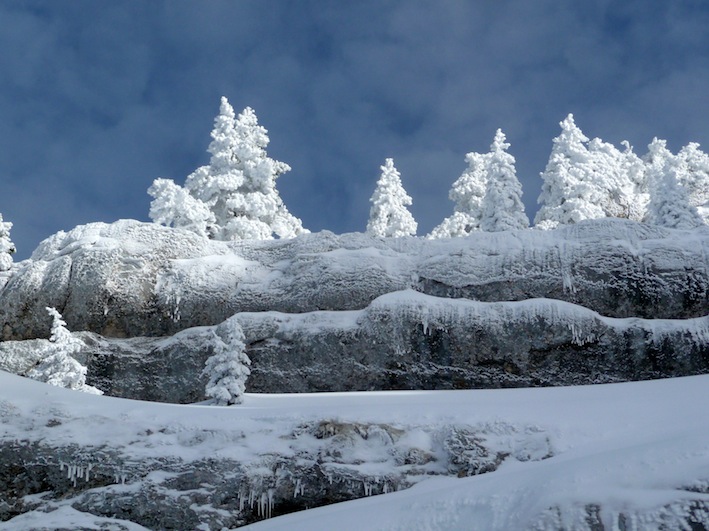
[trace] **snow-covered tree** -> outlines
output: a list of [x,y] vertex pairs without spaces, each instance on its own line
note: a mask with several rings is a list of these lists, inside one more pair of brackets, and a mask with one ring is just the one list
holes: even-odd
[[510,145],[501,129],[498,129],[491,147],[490,154],[487,161],[487,181],[486,192],[482,202],[482,217],[480,224],[481,230],[492,232],[527,228],[529,224],[522,200],[522,187],[516,176],[515,161],[513,156],[506,151]]
[[217,239],[227,240],[250,239],[271,239],[274,233],[281,238],[290,238],[305,232],[300,221],[289,213],[282,201],[275,186],[276,178],[290,170],[289,165],[269,158],[266,151],[269,141],[266,129],[259,125],[255,112],[248,107],[236,117],[227,99],[223,96],[208,151],[211,155],[210,164],[197,170],[187,178],[185,185],[192,195],[206,204],[214,214],[219,231]]
[[275,235],[281,238],[290,238],[309,231],[302,227],[301,221],[289,213],[276,189],[275,182],[278,177],[291,169],[287,164],[274,160],[267,156],[266,150],[269,140],[266,129],[259,125],[255,112],[249,106],[237,117],[227,99],[222,96],[220,110],[211,134],[212,141],[207,149],[211,156],[209,165],[200,167],[187,177],[184,188],[164,179],[157,179],[148,191],[155,198],[151,206],[151,218],[156,222],[189,229],[214,239],[227,240],[250,239],[271,239]]
[[156,179],[147,191],[154,199],[150,207],[150,217],[154,222],[174,227],[185,228],[205,237],[211,236],[215,229],[215,217],[205,203],[195,198],[184,188],[176,184],[171,179]]
[[680,150],[676,157],[679,163],[677,179],[688,191],[690,205],[696,207],[703,219],[705,224],[709,224],[709,156],[701,150],[699,144],[692,142]]
[[560,124],[562,130],[560,135],[553,140],[552,152],[544,172],[540,173],[543,180],[542,193],[537,201],[542,205],[535,218],[535,227],[543,229],[551,229],[561,224],[571,224],[586,219],[600,218],[606,216],[600,205],[603,199],[597,183],[594,179],[592,157],[587,148],[588,139],[576,125],[571,113]]
[[245,339],[242,329],[235,319],[231,318],[220,325],[214,333],[213,355],[207,359],[202,374],[209,379],[205,389],[206,395],[213,398],[217,405],[230,405],[242,403],[245,390],[245,385],[250,372],[249,366],[251,362],[245,351]]
[[417,224],[412,215],[406,207],[412,204],[412,199],[406,192],[401,184],[400,174],[394,166],[393,159],[387,158],[384,166],[380,166],[382,172],[370,201],[372,205],[370,211],[370,215],[366,230],[368,234],[381,237],[395,237],[412,236],[416,234]]
[[702,225],[703,221],[696,208],[690,204],[690,193],[680,180],[680,176],[684,175],[687,171],[685,162],[672,154],[666,146],[666,141],[655,138],[648,147],[648,153],[644,158],[650,195],[645,222],[670,228],[687,229]]
[[66,324],[61,315],[55,308],[46,308],[52,319],[50,346],[44,353],[44,358],[37,367],[33,368],[28,374],[30,378],[56,386],[85,392],[93,394],[104,394],[98,389],[85,383],[87,368],[71,356],[80,351],[84,344],[82,340],[76,337],[66,328]]
[[2,216],[0,213],[0,271],[6,271],[11,268],[13,263],[12,256],[16,250],[14,243],[10,240],[10,231],[12,227],[13,223],[4,221]]
[[480,223],[482,216],[482,200],[486,191],[486,184],[487,160],[490,154],[483,154],[472,152],[466,155],[465,159],[468,164],[467,168],[453,184],[449,193],[449,197],[455,204],[453,214],[435,227],[427,237],[432,238],[446,238],[467,236],[472,232],[480,229]]
[[637,221],[642,221],[645,216],[649,199],[649,194],[645,164],[640,157],[635,154],[632,147],[628,141],[623,141],[622,144],[625,148],[622,153],[621,164],[623,174],[625,178],[624,182],[628,191],[622,189],[616,201],[621,210],[621,214],[614,217],[623,217]]
[[603,217],[614,217],[641,220],[644,214],[644,202],[638,197],[641,192],[640,187],[642,183],[642,162],[633,152],[629,144],[625,142],[626,151],[622,152],[613,145],[595,137],[588,144],[588,149],[590,166],[587,178],[588,186],[594,189],[593,197],[597,198],[597,206],[603,211]]

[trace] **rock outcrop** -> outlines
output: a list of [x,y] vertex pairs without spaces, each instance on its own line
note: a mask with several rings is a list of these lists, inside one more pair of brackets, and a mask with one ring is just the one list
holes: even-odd
[[[548,232],[535,230],[475,234],[467,238],[433,241],[413,238],[379,239],[360,234],[308,234],[292,240],[260,242],[214,242],[184,231],[131,221],[83,226],[44,241],[31,258],[0,278],[0,369],[24,375],[39,362],[51,327],[45,307],[56,307],[87,345],[76,357],[89,368],[87,382],[112,396],[159,402],[192,403],[204,400],[204,380],[200,373],[212,351],[213,328],[233,318],[244,331],[252,367],[246,390],[256,393],[414,389],[452,389],[551,386],[628,381],[708,373],[709,360],[709,228],[675,231],[622,220],[597,220]],[[285,419],[251,418],[237,428],[194,419],[186,426],[179,416],[206,408],[166,409],[133,422],[133,409],[109,418],[97,410],[83,416],[48,403],[26,412],[0,397],[0,423],[5,430],[0,446],[0,521],[52,511],[80,511],[118,529],[131,522],[153,529],[235,527],[264,517],[408,487],[429,476],[469,476],[494,471],[504,460],[542,460],[555,454],[553,437],[539,426],[504,423],[472,425],[428,419],[425,423],[366,422],[302,413]],[[702,506],[681,517],[689,524],[706,513]],[[85,425],[100,435],[82,441]],[[593,522],[594,505],[582,509]]]
[[0,292],[0,319],[3,339],[29,339],[48,336],[49,321],[44,308],[51,305],[61,311],[70,329],[95,332],[108,337],[164,336],[195,326],[216,325],[235,313],[270,311],[289,313],[356,310],[365,308],[377,298],[391,292],[410,289],[438,297],[459,298],[489,302],[550,298],[578,304],[605,316],[682,319],[709,314],[709,227],[688,231],[675,231],[628,221],[607,219],[586,222],[552,231],[525,230],[500,233],[477,233],[469,237],[446,240],[428,240],[412,238],[380,239],[360,234],[335,235],[327,232],[305,235],[292,240],[236,242],[207,241],[188,232],[134,221],[86,225],[44,241],[29,260],[18,264]]

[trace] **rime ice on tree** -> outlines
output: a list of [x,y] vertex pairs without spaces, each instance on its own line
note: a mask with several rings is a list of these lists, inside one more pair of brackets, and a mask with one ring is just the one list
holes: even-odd
[[406,192],[401,184],[400,174],[394,166],[393,159],[387,158],[384,166],[381,166],[382,173],[370,201],[372,205],[370,211],[370,216],[366,231],[370,235],[382,237],[399,237],[416,235],[417,224],[412,215],[406,207],[412,204],[412,199]]
[[521,200],[522,188],[516,174],[514,157],[506,151],[510,145],[506,140],[504,133],[498,128],[487,161],[487,181],[486,192],[481,205],[482,215],[480,226],[482,230],[493,232],[528,228],[529,221],[524,211],[524,205]]
[[427,238],[446,238],[467,236],[472,232],[480,229],[480,221],[482,217],[482,201],[486,191],[487,160],[490,154],[483,154],[472,152],[466,155],[465,159],[469,166],[453,184],[449,194],[449,199],[455,202],[454,213],[433,229]]
[[679,164],[678,166],[679,170],[677,177],[678,181],[688,190],[690,205],[697,208],[703,220],[704,224],[709,224],[709,155],[701,151],[698,143],[692,142],[680,150],[676,157]]
[[588,143],[588,151],[590,158],[590,172],[588,178],[588,186],[593,188],[595,197],[603,213],[603,217],[614,217],[632,219],[638,221],[642,220],[647,202],[647,194],[643,194],[645,187],[644,168],[641,161],[633,152],[630,144],[624,141],[625,149],[623,153],[610,143],[605,142],[598,138],[595,138]]
[[35,368],[28,373],[28,377],[52,385],[94,394],[103,394],[101,390],[85,384],[87,369],[71,356],[80,351],[84,345],[83,341],[76,337],[66,328],[66,324],[61,315],[55,308],[46,308],[53,320],[50,339],[51,345],[46,351],[44,360]]
[[187,178],[184,189],[165,179],[157,179],[148,191],[155,199],[151,205],[151,218],[156,222],[189,229],[214,239],[225,240],[254,239],[272,239],[274,234],[281,238],[291,238],[308,231],[302,227],[301,221],[289,213],[276,189],[275,180],[291,168],[286,164],[267,157],[266,148],[269,142],[266,129],[259,125],[255,112],[249,106],[237,117],[227,99],[222,97],[219,115],[215,119],[215,123],[208,151],[211,156],[209,165],[200,167]]
[[0,213],[0,271],[6,271],[10,269],[13,263],[12,256],[16,251],[14,243],[10,240],[10,231],[12,227],[13,223],[4,221],[2,216]]
[[203,202],[195,198],[184,188],[167,179],[156,179],[148,190],[149,194],[156,199],[151,204],[149,216],[154,222],[170,226],[184,228],[208,238],[214,231],[215,219],[213,214]]
[[237,321],[232,318],[219,326],[214,334],[214,353],[206,362],[201,375],[208,377],[208,382],[205,389],[206,395],[214,399],[217,405],[231,405],[241,403],[245,392],[245,384],[250,372],[249,366],[251,362],[245,351],[245,338],[242,330]]
[[689,229],[702,225],[703,221],[696,208],[690,204],[690,193],[681,182],[682,175],[687,173],[686,163],[673,155],[666,147],[666,141],[655,138],[648,148],[648,153],[646,157],[647,173],[650,192],[650,198],[645,222],[670,228]]
[[588,139],[576,125],[571,113],[560,124],[562,130],[560,135],[553,140],[552,151],[545,170],[541,175],[543,180],[542,193],[537,201],[542,205],[535,218],[536,228],[551,229],[561,224],[571,224],[582,220],[605,217],[600,205],[601,199],[590,177],[592,173],[592,160],[586,145]]

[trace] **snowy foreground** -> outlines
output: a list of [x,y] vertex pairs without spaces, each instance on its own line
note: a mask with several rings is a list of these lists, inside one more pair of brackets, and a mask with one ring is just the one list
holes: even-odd
[[[392,425],[403,434],[398,446],[436,453],[433,434],[441,424],[478,427],[486,445],[507,456],[497,470],[466,478],[424,476],[410,489],[276,517],[245,527],[252,530],[473,529],[616,529],[683,529],[691,521],[697,530],[709,525],[709,375],[644,382],[574,387],[496,390],[381,392],[281,395],[247,395],[243,406],[224,408],[201,405],[169,405],[89,395],[57,388],[0,371],[0,444],[16,443],[91,448],[119,448],[135,458],[150,456],[187,461],[228,458],[250,461],[258,454],[292,451],[319,443],[315,438],[273,436],[312,421]],[[135,523],[74,510],[71,497],[55,500],[35,495],[25,502],[36,504],[36,509],[0,524],[0,529],[146,529]],[[385,478],[391,457],[385,445],[351,446],[353,467],[379,466]],[[93,465],[47,461],[43,466],[54,467],[76,483],[88,480]],[[116,470],[115,485],[98,488],[130,492],[135,479]],[[387,491],[380,485],[361,485],[363,495]],[[269,500],[263,495],[258,501],[267,516]]]

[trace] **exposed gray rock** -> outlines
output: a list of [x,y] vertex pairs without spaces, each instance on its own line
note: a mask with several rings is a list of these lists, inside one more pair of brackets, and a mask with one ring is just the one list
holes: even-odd
[[[159,451],[146,455],[131,455],[129,448],[109,447],[94,448],[62,443],[49,437],[20,441],[0,440],[0,490],[4,495],[0,507],[0,523],[30,511],[48,511],[67,504],[80,511],[140,524],[150,529],[196,529],[205,525],[210,529],[231,528],[272,516],[406,488],[429,476],[442,475],[465,476],[494,471],[505,459],[514,459],[532,448],[536,452],[529,459],[540,460],[554,455],[548,434],[538,429],[499,424],[492,426],[400,426],[354,423],[324,419],[300,424],[288,432],[270,434],[285,440],[288,449],[285,454],[267,453],[242,461],[217,457],[206,457],[192,461],[161,455]],[[153,430],[147,429],[136,436],[144,440],[186,436],[168,425]],[[425,433],[433,447],[417,449],[406,436],[411,431]],[[209,432],[189,434],[197,445],[216,436]],[[360,467],[362,454],[372,457],[366,468]],[[54,427],[71,419],[56,418]],[[486,441],[493,437],[493,446]]]
[[410,288],[441,297],[462,297],[484,301],[522,300],[541,297],[569,301],[611,317],[684,318],[707,315],[709,308],[709,227],[689,231],[675,231],[628,221],[607,219],[590,221],[552,231],[525,230],[500,233],[477,233],[467,238],[432,240],[412,238],[380,239],[361,234],[335,235],[327,232],[305,235],[292,240],[256,242],[218,242],[202,239],[189,232],[133,221],[87,225],[56,235],[41,244],[31,259],[18,265],[0,293],[0,318],[3,339],[24,339],[48,336],[49,320],[43,308],[53,305],[62,313],[71,329],[91,331],[110,337],[161,336],[194,326],[214,325],[239,312],[267,311],[294,312],[362,309],[383,294]]
[[[709,370],[709,317],[681,320],[609,319],[577,305],[548,299],[498,303],[443,299],[409,291],[387,294],[360,311],[289,314],[274,312],[241,313],[234,316],[245,332],[252,373],[246,385],[249,392],[296,392],[407,389],[450,389],[516,387],[603,383],[702,374]],[[199,374],[212,351],[212,333],[207,327],[196,327],[165,338],[144,337],[125,339],[104,338],[90,333],[81,334],[87,346],[76,358],[88,367],[88,383],[113,396],[187,404],[204,400],[205,379]],[[0,367],[24,375],[36,362],[28,353],[40,340],[0,343]]]

